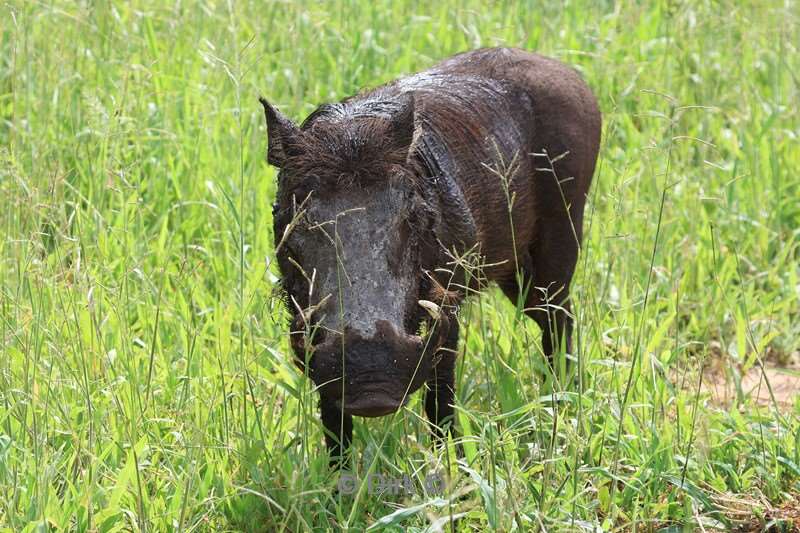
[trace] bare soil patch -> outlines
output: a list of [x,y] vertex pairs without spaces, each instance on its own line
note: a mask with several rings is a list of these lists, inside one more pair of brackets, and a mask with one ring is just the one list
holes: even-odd
[[740,533],[753,533],[758,532],[779,533],[795,533],[800,532],[800,501],[795,497],[776,507],[768,506],[761,517],[752,516],[749,520],[745,520],[734,526],[733,531]]
[[738,400],[748,400],[757,405],[768,406],[774,403],[782,410],[791,409],[800,393],[800,357],[791,357],[789,361],[782,365],[767,361],[764,367],[757,365],[743,373],[738,369],[726,365],[725,359],[716,359],[704,372],[702,388],[704,392],[710,393],[712,401],[717,405],[728,407],[736,404]]

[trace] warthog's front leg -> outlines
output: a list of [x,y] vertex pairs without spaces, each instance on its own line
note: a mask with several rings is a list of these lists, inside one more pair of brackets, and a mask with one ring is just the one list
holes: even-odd
[[427,383],[427,389],[425,404],[426,413],[433,426],[432,430],[437,444],[442,444],[448,432],[454,437],[456,436],[453,405],[455,400],[455,368],[459,330],[457,318],[453,316],[450,322],[446,340],[434,356],[440,359]]
[[353,427],[351,415],[342,413],[341,409],[332,401],[322,397],[320,402],[321,416],[325,435],[325,439],[330,460],[331,467],[336,468],[347,467],[349,463],[349,450],[352,439]]

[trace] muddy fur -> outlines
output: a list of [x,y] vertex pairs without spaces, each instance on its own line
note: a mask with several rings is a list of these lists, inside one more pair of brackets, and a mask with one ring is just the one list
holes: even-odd
[[[494,48],[459,54],[423,72],[403,78],[336,103],[322,105],[298,127],[263,99],[268,131],[268,162],[280,168],[274,218],[275,243],[284,242],[277,255],[296,328],[309,324],[296,318],[302,309],[313,308],[311,321],[325,331],[309,346],[293,337],[292,345],[300,358],[314,352],[306,371],[320,388],[321,406],[331,452],[336,456],[350,442],[348,404],[356,414],[373,416],[401,403],[426,380],[429,388],[426,410],[437,427],[452,415],[453,371],[458,334],[455,314],[464,295],[492,280],[514,301],[524,293],[526,313],[542,327],[544,355],[571,351],[569,287],[581,243],[583,211],[599,148],[601,118],[592,93],[574,70],[554,60],[518,49]],[[453,256],[474,251],[485,266],[480,276],[453,265]],[[441,308],[420,306],[420,299],[437,303]],[[309,287],[308,272],[314,271],[315,287]],[[343,283],[342,265],[349,270]],[[417,335],[422,327],[429,337]]]

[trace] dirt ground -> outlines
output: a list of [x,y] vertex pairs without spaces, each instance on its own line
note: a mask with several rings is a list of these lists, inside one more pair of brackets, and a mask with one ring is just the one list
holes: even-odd
[[[800,352],[794,352],[780,364],[774,358],[768,357],[763,368],[757,365],[743,373],[730,365],[730,359],[723,357],[716,358],[707,365],[704,371],[702,386],[702,392],[710,394],[711,402],[722,408],[733,408],[737,405],[737,390],[741,391],[741,400],[748,401],[750,405],[756,405],[769,408],[774,407],[784,413],[788,413],[800,403]],[[766,501],[751,501],[735,498],[719,503],[730,512],[730,517],[737,525],[733,530],[738,532],[777,531],[800,532],[800,495],[796,495],[787,501],[775,506]],[[752,510],[756,506],[763,510],[761,516],[755,516]],[[739,389],[735,384],[739,375],[740,385]]]
[[[800,392],[800,369],[791,369],[783,367],[775,367],[767,365],[765,368],[757,367],[752,368],[741,377],[741,389],[743,396],[760,405],[767,406],[772,405],[773,396],[776,405],[782,410],[791,408]],[[710,392],[714,402],[722,406],[730,406],[735,403],[737,392],[735,381],[732,376],[723,372],[706,373],[703,385],[704,390]]]
[[731,368],[729,358],[717,358],[705,368],[703,380],[703,392],[709,392],[714,403],[721,406],[730,407],[736,404],[737,396],[736,376],[740,376],[740,389],[743,400],[747,399],[761,406],[769,406],[773,403],[784,412],[791,409],[800,393],[800,352],[794,352],[781,365],[768,356],[763,367],[755,365],[743,374],[737,369]]

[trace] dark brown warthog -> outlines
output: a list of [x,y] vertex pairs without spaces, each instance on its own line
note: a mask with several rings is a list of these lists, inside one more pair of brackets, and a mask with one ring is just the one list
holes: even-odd
[[560,347],[569,352],[571,323],[568,291],[580,247],[584,206],[599,148],[601,117],[592,93],[577,73],[560,62],[518,49],[482,49],[452,57],[428,70],[332,104],[321,105],[298,127],[262,98],[268,129],[268,162],[280,169],[274,216],[275,244],[288,306],[292,314],[291,337],[298,364],[311,378],[320,392],[322,418],[331,457],[340,457],[352,439],[352,415],[381,416],[398,410],[414,390],[427,383],[426,411],[439,436],[453,411],[455,351],[458,337],[457,306],[464,294],[483,285],[480,278],[453,258],[469,253],[483,262],[482,279],[496,282],[513,302],[524,295],[526,312],[543,330],[543,351],[550,358]]

